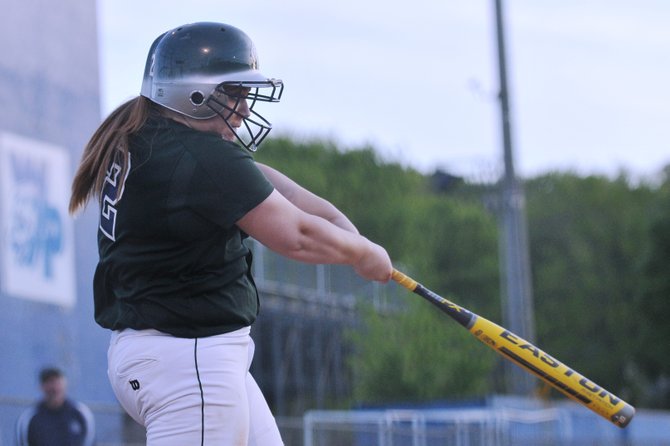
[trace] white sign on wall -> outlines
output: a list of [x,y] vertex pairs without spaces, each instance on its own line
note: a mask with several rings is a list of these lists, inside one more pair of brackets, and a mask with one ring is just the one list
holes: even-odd
[[71,307],[76,300],[74,249],[74,233],[72,221],[68,216],[67,209],[70,193],[70,164],[68,152],[62,147],[0,131],[0,288],[5,295]]

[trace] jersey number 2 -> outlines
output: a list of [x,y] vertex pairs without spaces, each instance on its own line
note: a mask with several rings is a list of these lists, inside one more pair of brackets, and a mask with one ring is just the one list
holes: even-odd
[[[103,234],[111,240],[115,242],[116,232],[117,209],[116,206],[121,198],[123,191],[123,187],[128,174],[120,181],[121,166],[113,162],[107,172],[101,195],[101,211],[99,227]],[[127,172],[130,172],[130,158],[129,161]]]

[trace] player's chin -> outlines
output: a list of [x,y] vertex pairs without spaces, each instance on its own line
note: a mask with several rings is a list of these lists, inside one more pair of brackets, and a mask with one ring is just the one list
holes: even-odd
[[237,140],[237,131],[240,126],[238,125],[229,125],[231,126],[227,126],[221,130],[221,136],[224,140],[233,142]]
[[233,142],[235,142],[237,138],[235,133],[227,131],[225,131],[221,133],[221,138],[226,141]]

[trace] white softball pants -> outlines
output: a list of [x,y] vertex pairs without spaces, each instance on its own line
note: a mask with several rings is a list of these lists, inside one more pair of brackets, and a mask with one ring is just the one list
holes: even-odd
[[126,330],[112,333],[108,355],[108,375],[113,389],[119,401],[128,414],[147,429],[147,446],[278,446],[283,445],[275,420],[258,386],[248,370],[255,351],[249,328],[247,327],[227,334],[197,339],[178,338],[153,330]]

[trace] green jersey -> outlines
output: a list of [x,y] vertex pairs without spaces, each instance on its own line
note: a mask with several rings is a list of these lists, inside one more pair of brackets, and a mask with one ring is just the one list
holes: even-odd
[[101,210],[98,242],[100,259],[94,276],[95,320],[102,326],[113,330],[151,328],[180,337],[202,337],[225,333],[250,325],[255,319],[259,309],[258,294],[250,273],[251,253],[243,241],[246,236],[234,223],[268,197],[273,189],[245,149],[214,134],[198,132],[169,119],[152,115],[141,130],[130,138],[130,167],[125,178],[120,178],[120,167],[114,163],[110,166],[101,195]]

